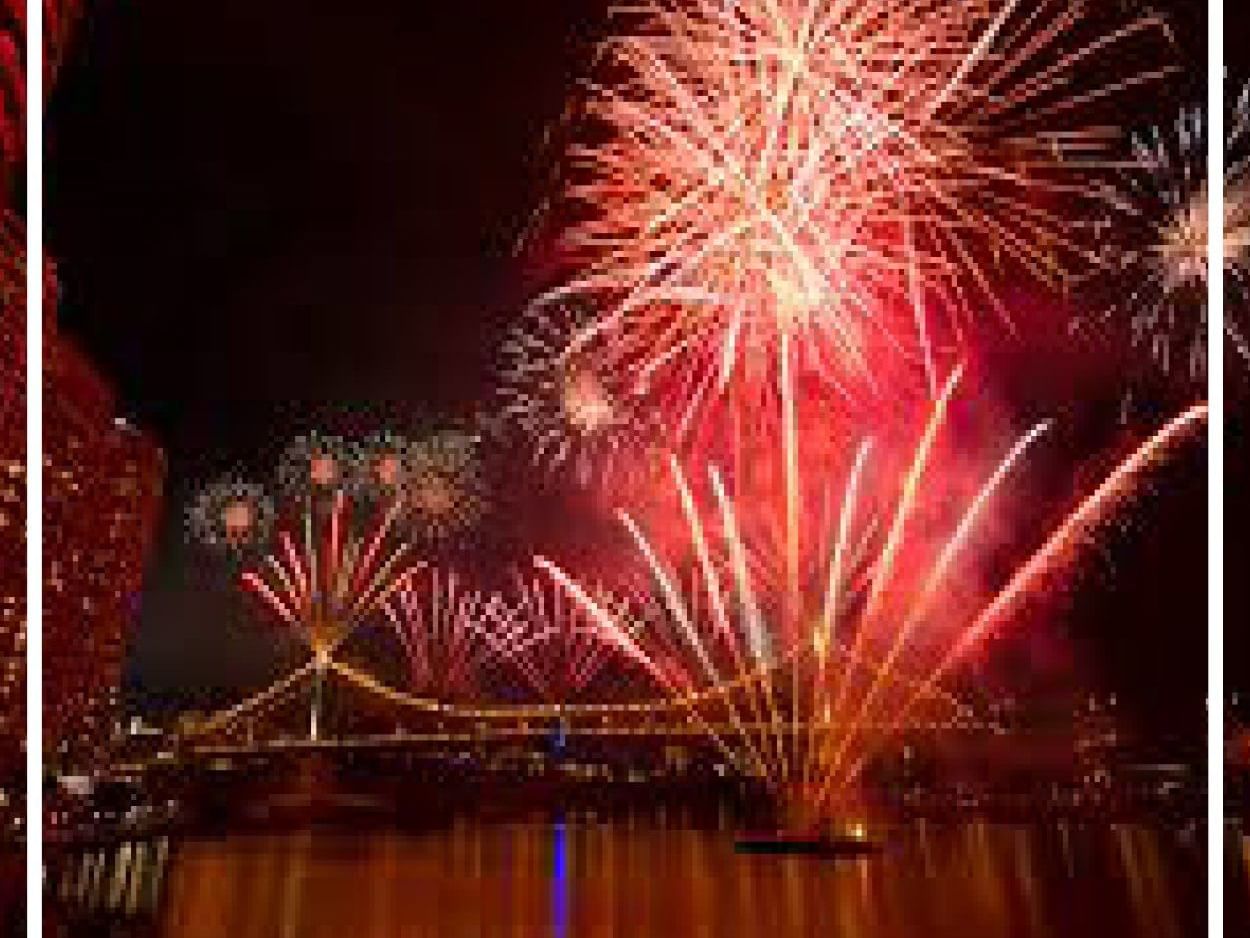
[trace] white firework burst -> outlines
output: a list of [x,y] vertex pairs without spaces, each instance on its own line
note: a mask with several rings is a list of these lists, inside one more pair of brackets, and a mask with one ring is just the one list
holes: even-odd
[[[1112,308],[1110,315],[1126,324],[1133,345],[1147,350],[1161,371],[1170,375],[1179,372],[1195,383],[1206,382],[1207,360],[1209,217],[1207,159],[1208,121],[1204,108],[1187,106],[1170,125],[1153,127],[1132,137],[1132,164],[1125,174],[1124,189],[1138,223],[1123,230],[1135,243],[1118,252],[1123,282],[1130,285],[1126,299]],[[1227,158],[1224,203],[1224,245],[1222,271],[1228,303],[1225,335],[1244,360],[1250,363],[1250,353],[1237,320],[1245,312],[1247,293],[1247,248],[1250,244],[1250,179],[1246,154],[1235,155],[1247,147],[1247,88],[1237,100],[1226,144]]]
[[575,346],[576,336],[593,319],[590,311],[576,303],[531,308],[503,344],[500,374],[500,392],[504,422],[519,429],[532,445],[534,461],[549,470],[569,470],[580,485],[608,484],[649,452],[658,421],[653,409],[627,386],[592,345]]

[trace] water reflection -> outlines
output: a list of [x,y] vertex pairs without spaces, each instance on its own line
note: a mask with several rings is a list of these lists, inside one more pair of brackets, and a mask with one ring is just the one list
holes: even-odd
[[510,938],[609,938],[839,935],[845,938],[889,938],[990,936],[1187,938],[1203,929],[1202,844],[1174,833],[1139,827],[948,825],[918,823],[900,831],[885,854],[864,861],[736,855],[729,830],[699,828],[659,815],[602,822],[580,820],[501,823],[461,820],[440,831],[417,835],[394,832],[309,832],[131,844],[78,857],[53,873],[48,894],[75,921],[70,934],[193,938],[297,936],[371,938]]

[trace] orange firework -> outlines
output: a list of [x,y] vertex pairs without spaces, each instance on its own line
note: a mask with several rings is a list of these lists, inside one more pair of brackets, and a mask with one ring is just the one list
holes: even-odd
[[[938,459],[960,373],[956,370],[944,384],[907,460],[882,476],[878,451],[868,441],[855,450],[843,477],[840,507],[824,553],[778,589],[756,581],[750,572],[742,516],[760,507],[736,505],[716,467],[709,468],[710,508],[701,509],[690,481],[675,459],[671,468],[689,530],[690,552],[677,560],[661,555],[627,512],[620,517],[650,569],[665,612],[663,621],[636,621],[605,607],[556,565],[542,557],[535,559],[623,652],[644,664],[673,699],[688,701],[691,714],[738,769],[763,781],[800,818],[811,821],[847,794],[886,736],[914,725],[948,725],[967,718],[967,710],[943,688],[943,679],[1031,589],[1135,489],[1144,472],[1188,438],[1206,417],[1204,406],[1188,410],[1126,460],[1077,509],[989,603],[976,586],[976,546],[986,544],[985,519],[1002,488],[1049,425],[1040,422],[1018,438],[988,474],[978,476],[965,502]],[[783,512],[785,527],[810,525],[805,514]],[[800,541],[796,530],[782,540],[785,553]]]
[[341,491],[333,493],[329,510],[323,512],[310,502],[290,525],[279,526],[274,549],[258,564],[241,575],[244,586],[261,598],[271,612],[307,644],[316,657],[327,658],[364,620],[380,612],[389,596],[413,574],[409,545],[397,532],[401,506],[393,500],[362,525],[352,499]]

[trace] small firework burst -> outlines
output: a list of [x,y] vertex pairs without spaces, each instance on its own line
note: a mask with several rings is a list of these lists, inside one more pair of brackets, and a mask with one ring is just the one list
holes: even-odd
[[313,432],[296,438],[283,452],[278,469],[279,484],[283,493],[289,497],[300,497],[312,495],[327,495],[351,485],[355,475],[355,455],[347,442],[339,437]]
[[371,436],[360,449],[354,462],[360,488],[372,498],[386,500],[400,497],[412,471],[413,443],[405,437],[386,431]]
[[574,345],[577,334],[593,320],[589,309],[576,304],[558,304],[550,308],[531,308],[504,344],[501,372],[501,392],[504,420],[522,430],[532,446],[535,462],[550,469],[568,468],[580,485],[609,483],[643,450],[649,449],[656,425],[652,410],[605,365],[604,357],[592,345]]
[[187,519],[188,530],[192,538],[209,547],[237,553],[243,553],[263,543],[268,536],[274,521],[274,506],[261,485],[228,479],[207,486],[197,495],[188,510]]
[[[1147,349],[1163,374],[1181,371],[1195,383],[1205,382],[1207,363],[1208,232],[1207,115],[1201,107],[1183,108],[1172,124],[1153,127],[1132,137],[1133,162],[1125,175],[1124,190],[1139,223],[1123,228],[1135,246],[1118,252],[1124,282],[1132,286],[1128,297],[1108,314],[1127,323],[1132,344]],[[1239,160],[1235,155],[1247,142],[1247,94],[1243,92],[1236,104],[1226,148],[1229,157],[1225,179],[1223,271],[1229,303],[1226,331],[1229,340],[1247,362],[1250,354],[1236,321],[1247,302],[1247,248],[1250,244],[1250,178],[1244,153]]]
[[440,542],[470,532],[480,519],[486,509],[486,487],[480,464],[479,436],[460,430],[442,430],[412,445],[409,455],[409,471],[402,491],[402,503],[410,523],[419,537],[425,541]]

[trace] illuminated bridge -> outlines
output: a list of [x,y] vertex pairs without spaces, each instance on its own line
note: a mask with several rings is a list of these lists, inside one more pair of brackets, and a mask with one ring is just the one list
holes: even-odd
[[[311,661],[258,694],[182,729],[173,743],[183,758],[225,758],[255,754],[335,753],[345,750],[448,750],[467,747],[548,746],[554,741],[624,745],[632,741],[721,749],[746,745],[793,746],[806,739],[816,744],[844,735],[848,725],[831,718],[817,720],[809,710],[792,716],[783,696],[789,689],[774,668],[751,673],[723,685],[679,697],[607,703],[445,703],[400,691],[347,663],[328,659]],[[1001,727],[940,694],[940,713],[922,712],[905,723],[883,719],[858,724],[855,731],[865,738],[940,733],[1001,734]],[[138,761],[123,758],[119,768],[139,768]]]

